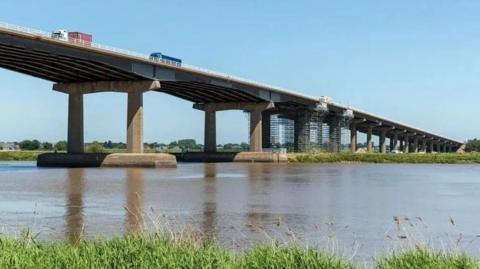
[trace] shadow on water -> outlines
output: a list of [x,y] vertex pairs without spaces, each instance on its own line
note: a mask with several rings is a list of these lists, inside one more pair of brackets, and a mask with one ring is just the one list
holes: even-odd
[[81,238],[84,230],[84,207],[83,194],[85,190],[85,180],[84,169],[80,168],[76,169],[68,169],[67,188],[66,187],[67,192],[66,203],[67,205],[65,217],[66,223],[66,237],[71,244],[77,244]]

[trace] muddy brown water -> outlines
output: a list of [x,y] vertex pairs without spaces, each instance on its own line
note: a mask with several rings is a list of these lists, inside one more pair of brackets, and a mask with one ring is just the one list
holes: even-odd
[[0,164],[0,233],[15,236],[27,228],[38,234],[41,239],[75,241],[81,233],[89,238],[118,236],[130,232],[161,229],[193,229],[215,238],[224,246],[235,248],[247,248],[257,242],[285,241],[311,245],[361,256],[371,256],[399,244],[424,242],[439,247],[458,245],[477,256],[479,244],[476,239],[480,232],[480,166],[476,165],[324,164],[246,164],[224,163],[218,164],[180,163],[177,169],[55,169],[37,168],[34,163],[4,162]]

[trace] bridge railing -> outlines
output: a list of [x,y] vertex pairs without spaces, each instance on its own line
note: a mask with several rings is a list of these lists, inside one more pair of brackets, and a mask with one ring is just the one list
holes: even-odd
[[39,35],[43,37],[50,37],[51,34],[47,32],[35,29],[25,27],[12,24],[0,21],[0,27],[3,28],[26,33],[30,34]]
[[167,64],[200,72],[210,75],[221,77],[228,80],[235,80],[241,82],[253,84],[259,86],[277,91],[281,91],[310,99],[317,99],[312,97],[304,95],[300,93],[285,89],[280,87],[267,84],[256,81],[235,76],[191,65],[183,63],[179,66],[174,64],[169,63],[161,59],[157,61],[150,59],[150,55],[145,54],[100,44],[92,42],[88,42],[77,39],[63,40],[52,38],[51,33],[44,31],[21,26],[16,25],[0,21],[0,28],[3,28],[15,31],[39,36],[63,42],[83,45],[89,47],[91,47],[116,53],[135,57],[151,61],[156,63],[160,62],[164,64]]

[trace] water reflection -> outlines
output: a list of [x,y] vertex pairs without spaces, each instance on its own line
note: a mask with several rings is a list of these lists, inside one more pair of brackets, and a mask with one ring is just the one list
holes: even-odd
[[246,216],[248,222],[247,226],[253,230],[260,229],[264,229],[264,224],[271,217],[269,208],[268,204],[267,197],[264,192],[269,191],[270,182],[272,178],[271,177],[271,172],[272,166],[267,166],[260,164],[252,164],[248,166],[248,192],[247,196],[248,204],[248,208]]
[[204,165],[204,189],[203,196],[204,194],[203,212],[203,216],[202,231],[207,238],[212,239],[216,238],[216,230],[217,222],[216,218],[217,212],[216,195],[217,191],[216,187],[217,181],[217,163],[208,163]]
[[66,213],[65,217],[66,223],[66,237],[71,244],[76,244],[81,238],[83,233],[84,227],[84,215],[83,194],[85,187],[85,182],[84,169],[81,168],[77,169],[68,169],[66,193],[67,194],[66,201]]
[[126,211],[126,229],[127,233],[137,233],[143,231],[144,225],[143,211],[144,181],[144,171],[141,169],[136,169],[132,168],[127,170],[126,181],[126,189],[127,203],[125,207]]

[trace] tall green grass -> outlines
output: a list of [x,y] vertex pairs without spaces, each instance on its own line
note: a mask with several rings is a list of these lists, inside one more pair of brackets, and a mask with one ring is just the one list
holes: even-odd
[[39,154],[45,153],[46,152],[36,151],[12,151],[10,152],[0,152],[0,161],[35,161],[37,158]]
[[446,253],[435,252],[424,248],[417,248],[419,249],[405,251],[400,254],[394,254],[381,258],[377,259],[375,268],[380,269],[401,269],[405,268],[426,269],[463,269],[478,268],[480,267],[479,262],[476,258],[471,257],[464,254]]
[[294,247],[288,248],[275,245],[257,247],[245,253],[235,255],[211,243],[198,242],[193,240],[177,241],[167,240],[157,236],[126,236],[126,237],[109,240],[81,241],[75,246],[64,243],[54,243],[38,242],[26,239],[18,240],[2,238],[0,242],[0,268],[136,268],[293,268],[339,268],[343,269],[354,268],[352,264],[339,258],[325,255],[313,250]]
[[[357,268],[365,268],[366,262],[355,264],[343,258],[324,254],[317,250],[304,247],[292,246],[288,247],[274,244],[258,246],[244,252],[234,254],[213,244],[191,238],[184,240],[169,240],[157,235],[130,235],[124,237],[106,240],[80,241],[75,245],[59,242],[39,242],[31,237],[19,239],[0,238],[0,268],[138,268],[288,268],[352,269]],[[399,254],[391,254],[384,257],[376,258],[371,266],[378,269],[411,268],[425,269],[429,268],[456,268],[470,269],[479,268],[479,263],[477,259],[462,254],[444,254],[426,249],[407,250]]]
[[452,164],[480,164],[480,154],[476,153],[464,154],[387,154],[371,153],[367,154],[337,153],[293,153],[288,155],[289,162],[296,163],[336,163],[347,162],[370,163],[422,163],[426,164],[429,163]]

